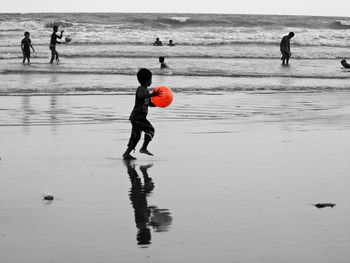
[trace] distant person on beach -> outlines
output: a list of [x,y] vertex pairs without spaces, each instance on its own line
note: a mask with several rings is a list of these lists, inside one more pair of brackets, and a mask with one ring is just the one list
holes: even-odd
[[163,45],[159,38],[156,38],[156,40],[153,45],[154,46],[162,46]]
[[156,106],[151,102],[151,97],[159,96],[162,93],[159,91],[153,91],[151,94],[148,89],[152,82],[152,75],[151,71],[145,68],[141,68],[137,74],[137,78],[140,84],[136,91],[135,98],[135,104],[133,109],[130,115],[129,120],[131,121],[132,127],[131,135],[129,140],[127,150],[123,153],[123,158],[128,160],[133,159],[137,159],[130,154],[132,150],[134,150],[141,137],[142,130],[145,133],[143,145],[140,149],[140,153],[148,154],[149,155],[153,155],[147,148],[154,135],[155,130],[151,124],[146,118],[148,113],[148,106],[152,107]]
[[160,68],[162,69],[169,68],[167,64],[165,63],[165,59],[162,55],[160,58],[159,56]]
[[175,46],[175,43],[174,45],[173,40],[169,40],[168,46]]
[[24,35],[25,36],[22,40],[21,43],[21,47],[23,55],[23,63],[24,65],[26,58],[28,62],[28,64],[30,64],[30,53],[31,53],[30,49],[31,47],[34,53],[35,51],[32,45],[30,37],[30,33],[29,32],[25,32]]
[[290,45],[290,39],[294,37],[294,33],[292,32],[291,31],[288,35],[284,36],[283,37],[280,43],[280,49],[282,56],[281,60],[283,65],[286,64],[288,65],[289,64],[289,60],[291,56]]
[[50,45],[49,47],[51,51],[51,58],[50,63],[53,63],[54,59],[56,59],[56,62],[59,62],[59,55],[56,49],[56,44],[60,44],[63,43],[56,40],[58,39],[62,39],[64,30],[61,30],[60,35],[57,35],[58,30],[58,26],[56,25],[54,26],[53,27],[53,32],[51,36]]

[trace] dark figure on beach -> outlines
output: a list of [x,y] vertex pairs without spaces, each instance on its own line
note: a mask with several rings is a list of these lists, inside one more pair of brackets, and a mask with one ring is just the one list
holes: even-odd
[[290,45],[290,39],[294,37],[294,33],[292,32],[291,31],[288,35],[284,36],[283,37],[280,43],[280,50],[282,54],[282,59],[281,57],[282,63],[283,64],[289,64],[289,60],[291,56]]
[[151,124],[147,119],[148,109],[149,106],[154,107],[155,105],[151,102],[151,97],[157,96],[162,93],[159,91],[154,91],[150,93],[147,88],[151,85],[152,81],[152,75],[151,71],[145,68],[141,68],[137,74],[137,78],[140,84],[136,91],[135,98],[135,104],[133,109],[130,115],[129,119],[132,125],[132,130],[127,149],[124,153],[123,156],[124,159],[137,159],[130,154],[132,150],[134,150],[141,137],[142,130],[145,133],[143,145],[140,149],[140,153],[148,154],[149,155],[153,155],[147,148],[154,135],[155,130]]
[[348,64],[346,60],[341,60],[341,65],[345,68],[349,69],[350,68],[350,64]]
[[56,44],[60,44],[63,43],[56,40],[58,39],[62,39],[64,30],[61,30],[61,31],[60,35],[57,35],[58,30],[58,26],[54,25],[56,26],[53,26],[53,32],[51,36],[50,45],[49,47],[51,51],[51,58],[50,63],[53,63],[54,59],[56,59],[56,62],[59,62],[59,55],[56,49]]
[[30,63],[30,53],[31,53],[30,49],[31,47],[34,53],[35,51],[32,45],[30,37],[30,33],[29,32],[25,32],[24,35],[25,36],[21,42],[21,47],[23,55],[23,63],[24,65],[26,58],[28,62],[29,65]]
[[174,45],[173,40],[169,40],[168,46],[175,46],[175,43]]
[[159,56],[160,67],[161,69],[168,68],[169,68],[167,64],[163,61],[165,61],[165,59],[162,55],[160,58]]
[[153,45],[154,46],[162,46],[163,45],[159,38],[156,38],[156,40]]
[[129,197],[133,207],[134,211],[135,224],[138,230],[136,238],[138,245],[147,245],[151,244],[151,231],[150,226],[157,232],[163,232],[167,231],[172,222],[172,217],[167,209],[159,209],[155,206],[148,206],[147,198],[152,192],[154,188],[154,184],[151,177],[149,177],[148,170],[154,164],[144,165],[139,167],[142,174],[143,180],[142,184],[142,178],[140,178],[135,168],[135,163],[131,160],[125,160],[124,162],[127,168],[127,172],[131,183],[131,187],[129,193]]

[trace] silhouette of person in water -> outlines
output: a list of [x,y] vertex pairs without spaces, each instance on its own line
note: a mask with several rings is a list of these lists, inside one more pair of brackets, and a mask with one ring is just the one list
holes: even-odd
[[58,39],[62,39],[64,30],[61,30],[61,31],[60,35],[57,35],[58,30],[58,26],[56,25],[54,26],[53,27],[53,33],[51,34],[50,45],[49,47],[51,51],[51,58],[50,63],[53,63],[54,59],[56,59],[56,62],[59,62],[59,55],[56,49],[56,44],[60,44],[63,43],[56,40]]
[[291,32],[287,35],[282,37],[282,39],[280,43],[280,49],[282,56],[281,60],[283,65],[286,64],[288,65],[289,64],[289,60],[291,56],[290,45],[290,39],[294,37],[294,33],[292,32]]
[[175,46],[175,43],[174,45],[173,40],[169,40],[168,46]]
[[156,40],[153,45],[154,46],[162,46],[163,45],[159,38],[156,38]]
[[160,68],[162,69],[169,68],[167,64],[165,63],[165,59],[162,55],[160,58],[159,56]]
[[30,33],[29,32],[25,32],[24,35],[25,37],[22,39],[21,44],[21,48],[23,55],[23,65],[25,62],[27,58],[28,64],[30,64],[30,49],[31,47],[34,53],[35,51],[32,45],[30,37]]
[[129,196],[134,212],[135,223],[138,230],[136,237],[138,245],[147,245],[151,244],[151,226],[157,232],[163,232],[167,231],[172,221],[172,217],[167,209],[159,209],[155,206],[148,206],[147,198],[152,192],[154,188],[154,184],[152,179],[148,173],[148,169],[153,166],[153,164],[145,165],[139,167],[143,177],[143,183],[137,172],[135,168],[135,163],[131,160],[123,160],[127,168],[127,172],[131,183],[131,187],[129,192]]

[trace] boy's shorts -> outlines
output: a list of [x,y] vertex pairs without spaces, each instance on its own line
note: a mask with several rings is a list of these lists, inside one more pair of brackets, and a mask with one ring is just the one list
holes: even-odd
[[30,58],[30,51],[23,51],[23,56],[27,58]]
[[155,130],[151,123],[146,119],[138,119],[140,120],[135,120],[131,121],[133,131],[139,132],[143,131],[144,133],[149,135],[151,139],[153,138],[155,131]]

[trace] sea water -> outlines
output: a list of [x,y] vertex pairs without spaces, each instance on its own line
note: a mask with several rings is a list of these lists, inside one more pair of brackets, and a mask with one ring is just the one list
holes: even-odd
[[[205,14],[153,14],[89,13],[42,13],[38,14],[0,14],[0,21],[0,94],[7,95],[11,94],[80,93],[132,93],[137,83],[135,75],[139,68],[144,67],[151,69],[154,75],[154,84],[168,84],[177,92],[200,92],[204,89],[213,91],[272,90],[292,91],[299,90],[346,90],[350,88],[349,82],[350,72],[341,67],[340,60],[350,57],[350,19],[343,17],[278,16],[270,15],[227,15]],[[69,35],[73,40],[68,44],[57,45],[57,49],[60,55],[60,64],[49,65],[50,52],[49,43],[53,25],[59,25],[59,30],[65,30],[64,36]],[[292,57],[290,67],[281,67],[279,46],[280,38],[292,31],[296,33],[291,42]],[[22,56],[20,45],[24,31],[29,31],[36,52],[32,52],[31,66],[21,65]],[[160,70],[158,56],[163,56],[170,69]],[[157,36],[163,41],[163,46],[155,48],[152,44]],[[173,47],[166,46],[170,38],[177,45]]]

